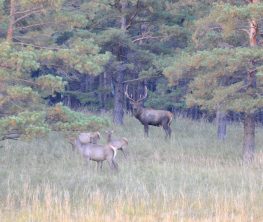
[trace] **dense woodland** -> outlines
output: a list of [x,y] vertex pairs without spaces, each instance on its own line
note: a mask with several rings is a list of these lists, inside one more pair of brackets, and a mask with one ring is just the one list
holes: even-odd
[[226,123],[232,121],[241,121],[244,125],[243,157],[246,162],[252,160],[255,147],[255,126],[262,123],[263,91],[263,3],[259,0],[224,0],[220,1],[206,0],[35,0],[0,0],[0,139],[31,138],[45,134],[52,130],[65,131],[97,130],[108,123],[102,116],[88,115],[76,110],[84,109],[96,113],[111,112],[113,123],[120,125],[124,124],[124,113],[131,111],[130,103],[124,95],[125,86],[129,84],[129,92],[135,99],[144,93],[144,86],[148,87],[148,97],[144,104],[147,107],[168,110],[195,119],[217,120],[218,128],[218,139],[224,140],[226,136]]

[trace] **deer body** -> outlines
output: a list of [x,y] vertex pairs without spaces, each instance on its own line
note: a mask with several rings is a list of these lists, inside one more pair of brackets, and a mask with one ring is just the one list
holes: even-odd
[[166,137],[170,137],[171,135],[171,130],[170,126],[173,116],[173,115],[171,112],[163,110],[157,110],[140,107],[140,109],[136,111],[135,112],[134,114],[137,119],[144,125],[144,131],[146,136],[148,137],[149,124],[150,125],[159,127],[162,126],[166,134]]
[[124,151],[128,144],[128,142],[127,138],[124,137],[120,139],[116,139],[112,138],[112,135],[113,131],[106,131],[107,135],[108,133],[107,142],[115,147],[116,147],[117,150],[121,150],[125,158],[127,158],[127,155],[125,151]]
[[84,133],[80,133],[78,137],[79,141],[83,144],[91,143],[96,144],[97,144],[97,143],[100,138],[100,133],[98,132],[82,132]]
[[133,109],[133,113],[136,118],[140,121],[143,126],[144,124],[144,130],[145,136],[149,137],[148,136],[149,125],[155,126],[159,127],[162,126],[165,132],[166,136],[166,138],[169,137],[170,139],[172,130],[171,130],[170,126],[173,119],[173,115],[170,111],[162,110],[157,110],[148,108],[144,108],[142,102],[147,96],[147,89],[145,86],[145,95],[141,98],[139,100],[135,100],[131,98],[128,94],[128,85],[126,88],[125,94],[127,98],[131,100],[131,104]]
[[79,151],[83,157],[87,160],[89,160],[96,161],[99,167],[99,164],[101,169],[102,167],[102,162],[106,160],[109,164],[111,169],[113,169],[117,170],[118,168],[118,166],[116,162],[115,161],[116,152],[117,152],[115,147],[110,144],[103,145],[93,144],[91,143],[83,144],[78,140],[80,139],[76,139],[74,145]]
[[162,126],[166,124],[170,125],[173,117],[172,113],[168,111],[162,110],[157,110],[146,108],[140,107],[140,109],[136,110],[134,114],[134,115],[143,125],[146,124],[154,126]]

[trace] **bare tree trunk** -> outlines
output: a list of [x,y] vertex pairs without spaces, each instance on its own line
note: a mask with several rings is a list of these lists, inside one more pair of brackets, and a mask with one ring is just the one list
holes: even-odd
[[106,74],[105,72],[101,74],[99,78],[99,85],[100,93],[99,91],[100,106],[102,110],[105,110],[105,96],[106,80]]
[[225,140],[226,138],[226,131],[227,125],[226,116],[225,112],[223,112],[219,110],[216,112],[216,116],[217,132],[217,139],[221,141]]
[[255,119],[253,114],[246,114],[244,120],[244,130],[243,149],[243,160],[247,163],[251,162],[253,160],[255,149]]
[[[113,118],[113,122],[118,125],[123,125],[123,121],[124,111],[123,109],[124,105],[124,100],[123,96],[124,92],[123,86],[124,76],[124,70],[125,72],[123,65],[121,64],[119,68],[117,73],[117,77],[115,83],[114,102]],[[126,31],[126,16],[123,14],[121,18],[121,30]],[[120,46],[119,49],[119,54],[118,56],[120,61],[122,61],[124,56],[125,56],[124,53],[123,46]],[[121,2],[121,12],[123,13],[127,6],[127,2]]]
[[123,123],[123,119],[124,113],[123,106],[124,100],[123,95],[124,90],[123,88],[124,74],[123,70],[118,70],[117,78],[116,79],[115,84],[114,101],[114,109],[113,118],[113,122],[118,125],[122,125]]
[[9,21],[7,33],[6,40],[10,42],[12,42],[13,38],[14,29],[15,19],[15,0],[10,0],[10,8]]
[[90,75],[85,75],[85,81],[84,92],[88,92],[89,89],[90,91],[90,81],[91,83],[89,76]]
[[[244,122],[244,129],[243,150],[243,160],[247,163],[251,162],[252,161],[254,157],[255,147],[255,115],[250,113],[246,113],[245,115]],[[256,20],[252,19],[250,22],[249,37],[250,47],[256,47],[257,45],[258,24]],[[253,61],[251,61],[251,66],[250,68],[247,72],[247,77],[246,81],[248,86],[248,88],[255,88],[256,86],[256,71],[252,68],[253,66]],[[257,3],[260,1],[258,0],[249,0],[251,4]]]

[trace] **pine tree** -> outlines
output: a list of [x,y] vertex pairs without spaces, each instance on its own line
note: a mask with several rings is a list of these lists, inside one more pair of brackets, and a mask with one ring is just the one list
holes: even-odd
[[[25,0],[21,1],[13,0],[9,1],[1,1],[0,20],[1,18],[1,33],[6,33],[0,40],[0,112],[1,116],[0,123],[0,139],[17,138],[21,136],[26,137],[32,137],[46,133],[51,130],[73,130],[96,129],[106,124],[106,121],[99,118],[89,117],[88,119],[85,115],[72,112],[67,108],[60,105],[48,109],[43,98],[58,92],[63,92],[66,84],[64,73],[75,71],[83,73],[92,73],[97,74],[103,71],[104,64],[109,60],[110,53],[100,53],[100,48],[95,44],[93,39],[84,39],[79,37],[71,38],[59,45],[58,37],[54,34],[64,31],[71,31],[77,27],[85,26],[88,21],[84,16],[77,16],[73,13],[67,13],[64,9],[68,3],[67,1],[55,0],[37,0],[31,1]],[[45,72],[39,76],[32,75],[33,72],[42,69],[47,66],[47,70],[55,69],[57,74]]]
[[159,1],[155,0],[149,1],[133,0],[121,1],[100,0],[96,1],[87,1],[81,5],[81,9],[89,16],[91,21],[85,30],[82,29],[82,34],[91,35],[95,38],[103,50],[112,52],[111,64],[108,64],[107,70],[103,75],[110,76],[113,88],[114,99],[113,116],[113,121],[117,124],[123,124],[123,110],[125,106],[125,101],[123,97],[123,85],[130,79],[136,79],[141,80],[141,83],[134,84],[136,88],[143,88],[144,80],[149,78],[159,76],[161,72],[161,66],[156,62],[159,56],[166,54],[172,54],[175,47],[183,47],[187,44],[186,29],[180,25],[183,21],[183,15],[175,16],[175,10],[172,2],[165,0]]
[[[196,24],[196,30],[193,38],[198,45],[199,50],[191,53],[184,53],[177,59],[175,63],[166,69],[164,73],[169,79],[171,83],[176,84],[178,79],[187,77],[191,80],[189,86],[189,93],[187,96],[187,103],[189,106],[198,105],[206,109],[241,112],[244,114],[244,131],[243,158],[245,162],[250,162],[253,158],[255,147],[255,121],[254,116],[256,111],[263,106],[262,91],[262,75],[263,49],[257,44],[259,41],[259,21],[263,14],[263,4],[256,0],[250,0],[248,4],[246,3],[235,5],[227,3],[221,3],[215,4],[209,14],[202,19],[198,20]],[[208,47],[209,40],[219,42],[217,48]],[[216,36],[216,39],[211,38]]]

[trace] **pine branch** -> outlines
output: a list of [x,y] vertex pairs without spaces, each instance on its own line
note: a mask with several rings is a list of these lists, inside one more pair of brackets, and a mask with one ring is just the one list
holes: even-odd
[[141,1],[138,0],[136,4],[136,8],[135,12],[129,19],[128,25],[126,26],[126,30],[130,28],[139,11],[139,2]]
[[25,46],[23,45],[28,46],[29,46],[39,49],[45,49],[57,51],[57,50],[61,50],[63,48],[52,47],[48,47],[32,44],[27,43],[20,41],[19,39],[13,38],[19,42],[14,42],[14,44]]
[[0,65],[1,68],[5,68],[9,69],[13,68],[11,65],[1,64]]
[[23,14],[38,10],[43,9],[44,9],[42,5],[41,7],[33,8],[23,11],[17,11],[16,10],[15,15],[19,14]]
[[42,8],[37,10],[31,11],[28,13],[18,18],[14,21],[13,25],[22,20],[34,14],[42,11],[44,9]]
[[26,26],[17,27],[18,29],[22,29],[22,30],[34,27],[39,26],[41,26],[49,24],[58,24],[54,22],[47,22],[45,23],[38,23]]
[[13,80],[19,81],[30,84],[31,85],[41,86],[41,85],[35,82],[29,80],[18,78],[13,78]]
[[24,111],[26,109],[20,106],[16,103],[14,102],[10,99],[9,102],[14,105],[14,106],[18,108],[22,111]]
[[153,39],[158,39],[164,37],[162,36],[154,36],[148,35],[144,35],[140,37],[133,40],[132,42],[134,43],[142,40]]
[[162,75],[156,75],[156,76],[142,77],[134,79],[123,81],[122,83],[134,82],[143,80],[148,79],[159,78],[164,76]]

